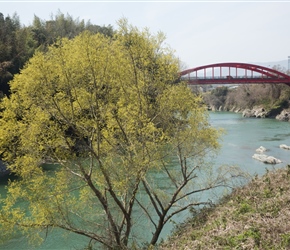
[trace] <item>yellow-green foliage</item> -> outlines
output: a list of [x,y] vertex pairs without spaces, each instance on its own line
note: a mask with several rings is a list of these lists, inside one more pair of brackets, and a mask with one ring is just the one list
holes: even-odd
[[[193,95],[187,87],[173,84],[178,77],[179,65],[171,50],[163,45],[164,37],[161,33],[153,36],[146,30],[140,31],[121,20],[119,30],[112,39],[100,34],[93,35],[86,31],[72,40],[64,39],[51,46],[46,53],[36,53],[21,72],[11,83],[11,97],[3,99],[1,104],[0,137],[0,147],[3,159],[9,163],[9,168],[21,178],[9,184],[7,199],[3,201],[0,219],[2,235],[14,230],[16,225],[24,232],[31,228],[59,227],[67,230],[85,235],[106,245],[113,241],[118,245],[127,243],[131,225],[132,209],[140,183],[150,170],[159,171],[178,146],[184,158],[194,157],[197,164],[207,150],[218,148],[217,140],[218,132],[209,125],[200,97]],[[54,172],[44,172],[40,166],[45,162],[56,164]],[[102,221],[106,221],[114,238],[104,228]]]

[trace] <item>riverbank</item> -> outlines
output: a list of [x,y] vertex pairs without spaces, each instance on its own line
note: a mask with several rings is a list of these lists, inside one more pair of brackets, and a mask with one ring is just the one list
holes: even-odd
[[240,113],[245,117],[266,118],[274,118],[281,121],[290,121],[290,90],[289,86],[281,84],[276,84],[246,85],[237,86],[236,88],[232,88],[225,86],[215,88],[210,91],[206,91],[202,93],[203,99],[209,110],[214,111],[228,111]]
[[289,205],[290,189],[290,165],[287,165],[285,168],[269,171],[260,178],[256,177],[250,183],[243,187],[237,189],[230,195],[224,198],[214,207],[205,209],[182,224],[178,226],[174,233],[159,249],[165,250],[188,249],[290,249],[290,228],[289,223],[290,209]]

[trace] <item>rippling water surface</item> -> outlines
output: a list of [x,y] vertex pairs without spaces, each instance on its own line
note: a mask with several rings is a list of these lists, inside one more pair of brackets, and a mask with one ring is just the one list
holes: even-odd
[[[282,144],[290,145],[290,122],[283,122],[272,119],[243,118],[240,114],[225,112],[219,112],[215,113],[211,113],[210,116],[211,123],[216,127],[222,127],[226,133],[221,140],[222,146],[221,150],[216,160],[216,164],[224,164],[222,163],[239,165],[243,169],[250,172],[252,174],[263,174],[265,170],[284,166],[290,163],[290,150],[282,149],[278,147]],[[282,160],[282,164],[272,165],[265,164],[254,159],[252,157],[256,149],[261,146],[265,147],[268,150],[264,153],[266,154]]]

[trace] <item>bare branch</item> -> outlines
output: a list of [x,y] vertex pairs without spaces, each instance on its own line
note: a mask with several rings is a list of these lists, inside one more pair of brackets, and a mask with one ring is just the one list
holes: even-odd
[[180,213],[181,212],[186,210],[190,207],[204,205],[208,205],[213,203],[209,201],[210,202],[200,202],[187,204],[187,205],[180,208],[181,209],[176,210],[169,215],[168,215],[164,221],[164,225],[175,215]]
[[153,225],[154,225],[154,226],[156,230],[157,226],[154,220],[150,214],[148,210],[148,208],[144,207],[140,201],[139,203],[139,201],[136,197],[136,201],[139,206],[140,206],[147,216]]
[[150,199],[155,210],[159,217],[163,216],[162,215],[162,214],[158,208],[158,207],[154,199],[154,198],[151,193],[149,189],[145,180],[142,180],[142,183],[144,187],[146,192]]

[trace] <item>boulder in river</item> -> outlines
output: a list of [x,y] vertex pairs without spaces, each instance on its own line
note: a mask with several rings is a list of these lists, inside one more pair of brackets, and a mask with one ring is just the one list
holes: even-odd
[[261,153],[265,152],[266,151],[268,150],[264,147],[262,146],[260,146],[257,150],[256,148],[256,152]]
[[252,157],[255,159],[260,161],[264,163],[273,164],[278,164],[282,162],[282,161],[272,156],[268,156],[264,154],[254,154]]
[[280,148],[290,150],[290,146],[287,146],[286,144],[282,144],[281,143]]

